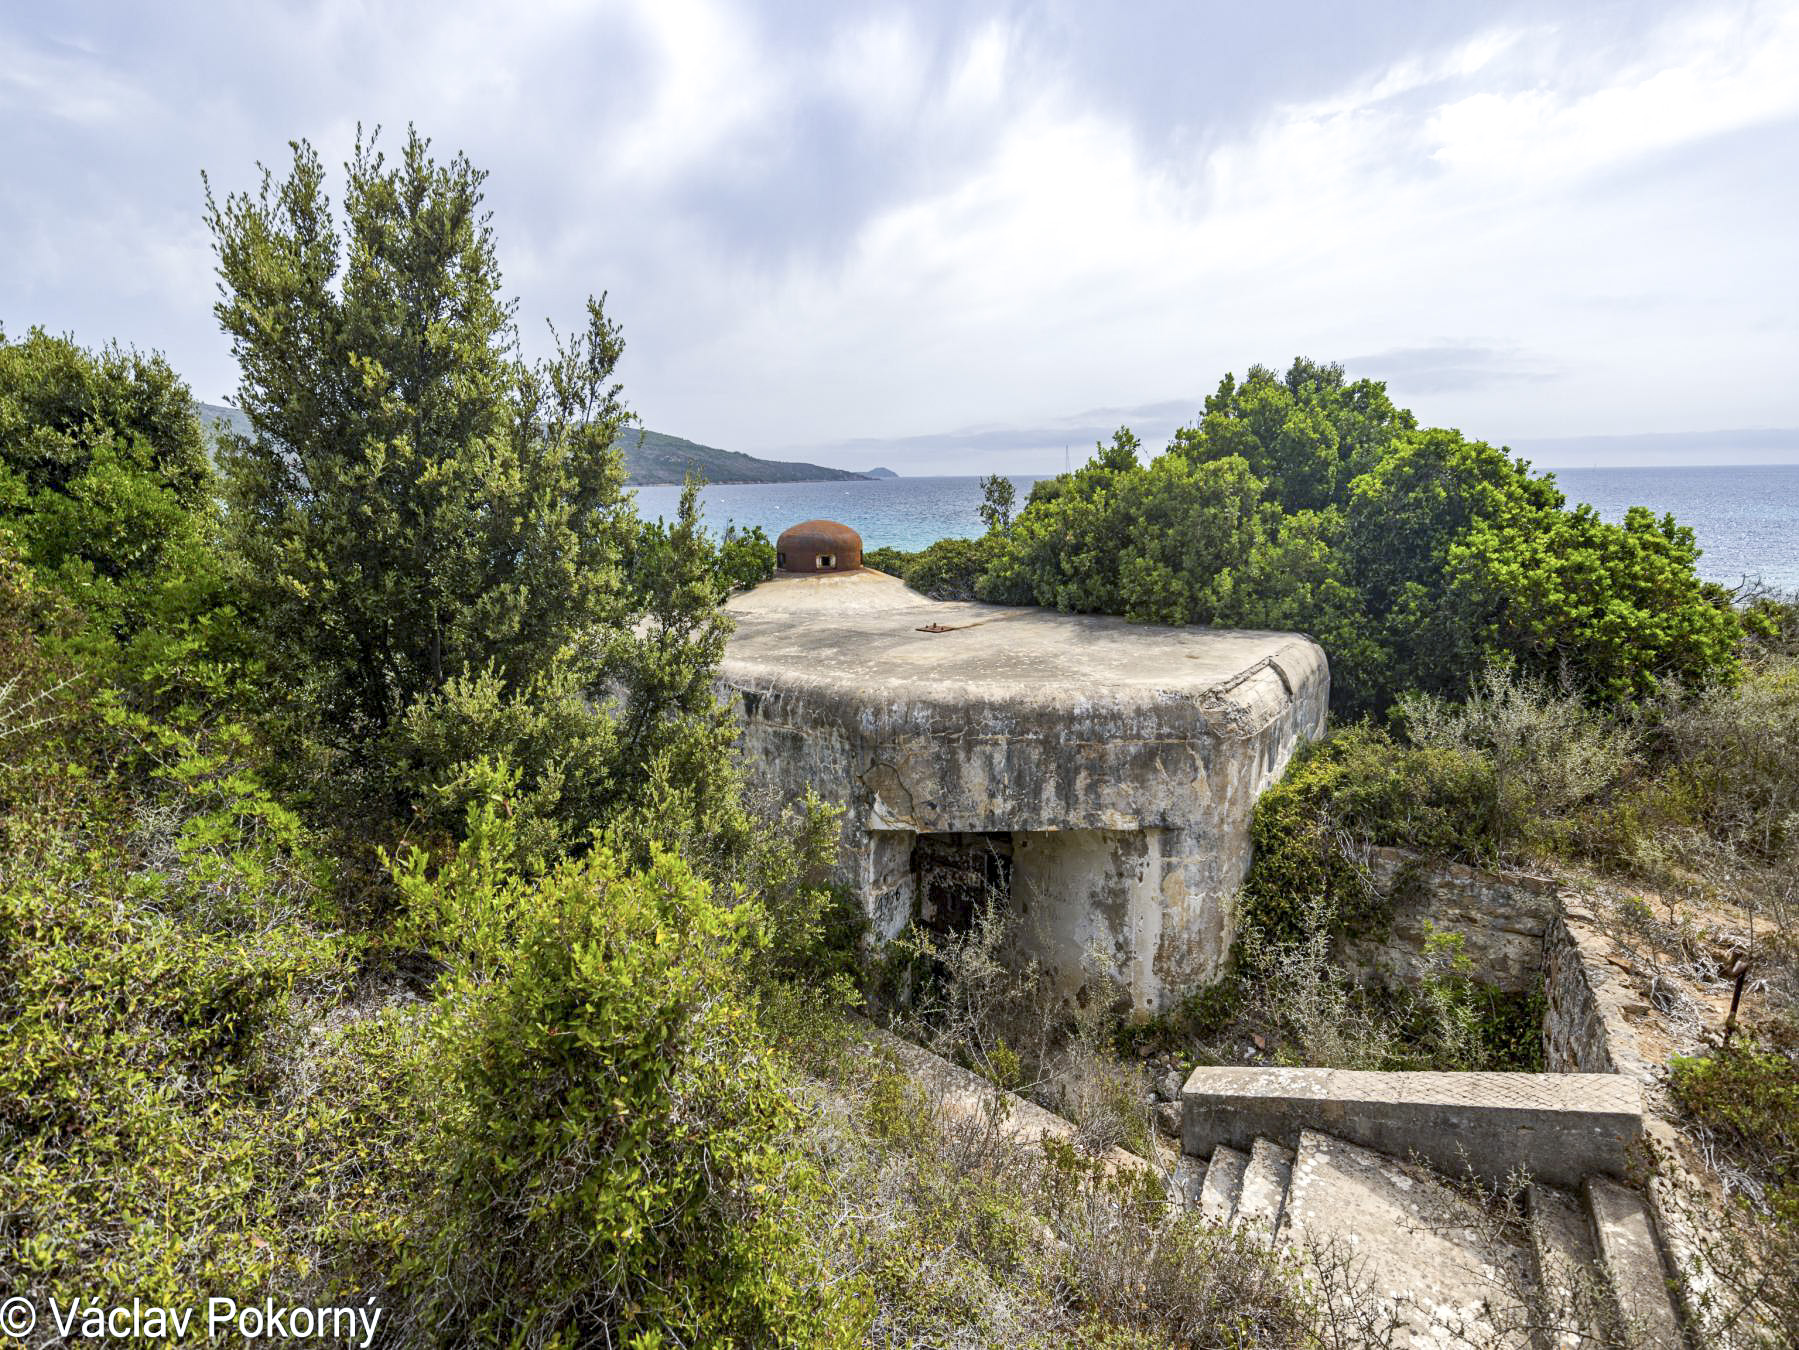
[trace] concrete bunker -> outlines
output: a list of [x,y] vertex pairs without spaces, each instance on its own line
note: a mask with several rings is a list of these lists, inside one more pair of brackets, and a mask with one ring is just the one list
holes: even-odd
[[1154,627],[1027,607],[930,601],[876,570],[816,569],[819,539],[833,539],[837,560],[860,559],[860,539],[833,522],[809,522],[783,534],[784,573],[729,602],[736,629],[720,667],[720,692],[737,700],[749,773],[789,800],[811,789],[843,808],[837,880],[861,901],[875,942],[890,940],[914,922],[949,932],[969,921],[977,894],[998,893],[1019,916],[1017,941],[1071,997],[1093,978],[1122,987],[1138,1012],[1163,1010],[1194,985],[1216,978],[1236,932],[1232,897],[1248,866],[1250,817],[1256,797],[1279,776],[1298,743],[1324,730],[1329,671],[1319,646],[1296,634]]
[[911,860],[915,902],[914,922],[944,937],[969,932],[982,905],[990,900],[1008,908],[1012,907],[1013,843],[1010,832],[941,832],[914,835]]

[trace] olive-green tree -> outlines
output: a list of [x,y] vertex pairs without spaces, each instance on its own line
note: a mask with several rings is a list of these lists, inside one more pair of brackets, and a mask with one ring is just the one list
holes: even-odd
[[1331,658],[1333,704],[1339,714],[1381,713],[1408,690],[1457,696],[1494,660],[1540,676],[1570,679],[1595,701],[1640,701],[1669,678],[1691,685],[1734,679],[1743,627],[1724,590],[1699,581],[1692,532],[1640,510],[1613,526],[1586,508],[1569,510],[1555,483],[1506,451],[1446,429],[1423,428],[1373,380],[1348,381],[1341,367],[1301,359],[1282,378],[1257,365],[1240,384],[1227,374],[1196,425],[1178,430],[1164,454],[1139,466],[1136,438],[1125,428],[1080,471],[1037,483],[1010,531],[995,538],[977,589],[986,597],[1124,615],[1138,620],[1298,629],[1319,638]]
[[375,764],[394,753],[386,738],[415,704],[483,671],[509,694],[578,670],[597,681],[606,636],[630,620],[618,562],[633,523],[615,442],[627,417],[613,374],[623,343],[599,300],[588,300],[586,325],[536,364],[519,356],[513,305],[502,299],[492,228],[481,208],[483,175],[461,155],[439,164],[425,139],[411,131],[395,164],[361,136],[349,164],[340,221],[327,199],[321,160],[306,142],[294,143],[291,172],[279,182],[265,169],[259,192],[206,198],[221,282],[217,313],[243,369],[238,399],[254,434],[227,438],[223,452],[231,539],[280,690],[350,776],[379,777]]
[[81,621],[69,639],[87,666],[125,677],[135,701],[171,705],[215,690],[246,657],[217,547],[216,488],[189,390],[161,357],[109,346],[96,352],[34,328],[17,341],[0,334],[0,533],[40,580],[71,602]]

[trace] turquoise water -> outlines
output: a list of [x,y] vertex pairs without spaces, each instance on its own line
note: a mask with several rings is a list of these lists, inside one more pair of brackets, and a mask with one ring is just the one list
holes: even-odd
[[1620,520],[1631,505],[1647,506],[1658,514],[1666,512],[1693,529],[1703,551],[1698,571],[1709,579],[1732,585],[1757,576],[1764,584],[1788,591],[1799,591],[1799,465],[1754,465],[1566,469],[1555,471],[1556,482],[1571,502],[1589,502],[1605,519]]
[[[730,521],[744,527],[760,525],[772,539],[789,526],[814,517],[840,521],[859,531],[868,550],[886,546],[915,551],[945,537],[972,537],[984,531],[977,512],[982,499],[979,477],[905,477],[888,479],[752,485],[712,485],[702,491],[702,507],[706,523],[720,529]],[[635,488],[641,516],[672,516],[679,502],[680,487],[663,486]],[[1020,507],[1038,477],[1013,477]]]
[[[1799,590],[1799,465],[1568,469],[1555,472],[1557,482],[1571,501],[1591,503],[1606,519],[1619,520],[1630,506],[1642,505],[1692,526],[1704,551],[1699,570],[1707,578],[1734,585],[1749,575],[1784,590]],[[979,534],[980,479],[976,477],[906,477],[867,481],[713,486],[702,491],[703,512],[709,525],[762,526],[772,539],[790,524],[816,517],[839,520],[857,529],[870,549],[888,545],[913,551],[941,538]],[[679,498],[679,487],[636,488],[640,512],[649,517],[672,515]],[[1021,506],[1036,476],[1014,478]]]

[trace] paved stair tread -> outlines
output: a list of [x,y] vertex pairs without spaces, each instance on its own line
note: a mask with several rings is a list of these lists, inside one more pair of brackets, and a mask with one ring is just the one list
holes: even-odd
[[1633,1345],[1641,1345],[1646,1350],[1678,1350],[1684,1342],[1648,1204],[1640,1194],[1610,1179],[1594,1175],[1582,1185],[1603,1269]]
[[1196,1208],[1199,1204],[1206,1168],[1202,1160],[1186,1155],[1179,1155],[1171,1170],[1170,1183],[1177,1203],[1184,1209]]
[[1533,1183],[1528,1190],[1528,1216],[1542,1310],[1553,1331],[1546,1331],[1541,1342],[1549,1350],[1576,1350],[1610,1342],[1613,1319],[1610,1315],[1609,1298],[1598,1264],[1598,1253],[1586,1212],[1574,1194]]
[[1213,1222],[1222,1224],[1229,1221],[1234,1211],[1243,1176],[1249,1160],[1246,1154],[1225,1146],[1219,1146],[1213,1153],[1207,1167],[1200,1194],[1199,1207],[1202,1216]]
[[1276,1232],[1284,1205],[1294,1159],[1293,1152],[1266,1138],[1256,1138],[1239,1186],[1233,1221],[1249,1228],[1258,1236],[1271,1243]]
[[[1531,1261],[1524,1247],[1492,1231],[1478,1208],[1425,1174],[1372,1151],[1312,1130],[1301,1130],[1280,1232],[1318,1272],[1327,1296],[1377,1318],[1393,1318],[1394,1346],[1466,1346],[1529,1347],[1522,1293],[1530,1286]],[[1353,1289],[1341,1287],[1344,1260]]]

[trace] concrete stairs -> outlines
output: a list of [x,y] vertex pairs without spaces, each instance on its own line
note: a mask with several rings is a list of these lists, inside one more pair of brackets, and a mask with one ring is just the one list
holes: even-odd
[[1541,1185],[1529,1188],[1526,1223],[1506,1222],[1426,1169],[1313,1129],[1300,1129],[1295,1151],[1259,1136],[1247,1152],[1222,1144],[1214,1148],[1198,1187],[1198,1209],[1214,1222],[1233,1224],[1289,1249],[1353,1341],[1400,1346],[1541,1347],[1609,1346],[1669,1350],[1685,1345],[1647,1206],[1641,1194],[1603,1176],[1590,1177],[1576,1193]]

